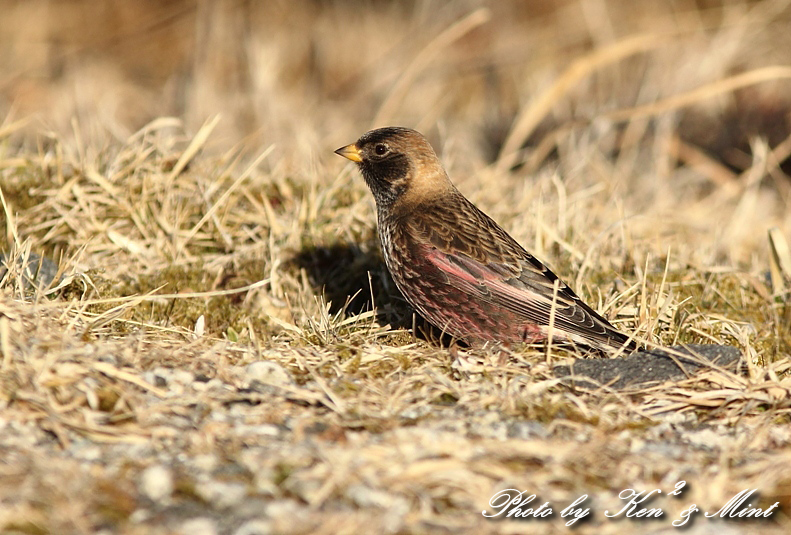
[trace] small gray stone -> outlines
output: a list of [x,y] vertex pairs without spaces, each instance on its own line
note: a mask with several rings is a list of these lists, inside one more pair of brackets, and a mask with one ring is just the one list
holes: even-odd
[[133,524],[140,524],[145,522],[149,520],[152,516],[152,512],[147,509],[136,509],[129,517],[129,521]]
[[288,385],[293,383],[292,377],[280,364],[270,361],[257,361],[248,365],[246,369],[247,380],[251,381],[257,381],[264,384],[279,385]]
[[94,445],[86,441],[78,445],[75,443],[73,451],[74,457],[85,461],[92,462],[99,461],[102,457],[103,452],[101,446]]
[[217,456],[213,454],[198,454],[191,459],[191,463],[193,467],[199,471],[204,472],[209,472],[215,469],[219,464],[219,460]]
[[192,388],[197,391],[203,392],[204,391],[221,391],[226,387],[225,383],[221,379],[213,378],[205,382],[198,381],[192,382]]
[[104,362],[112,365],[118,367],[120,363],[119,358],[112,354],[108,353],[99,356],[98,359],[100,362]]
[[239,527],[234,533],[234,535],[270,535],[273,531],[272,523],[264,519],[254,519],[246,522]]
[[280,434],[280,430],[276,425],[270,424],[262,424],[254,425],[238,424],[233,428],[234,433],[238,436],[276,437]]
[[360,484],[351,484],[346,491],[346,495],[360,508],[366,508],[375,507],[385,509],[391,506],[403,498],[392,494],[383,490],[372,488],[368,486]]
[[297,501],[287,499],[273,501],[267,505],[265,511],[266,516],[276,520],[280,518],[283,519],[298,518],[303,508]]
[[523,440],[541,438],[546,438],[549,434],[549,433],[545,425],[539,422],[531,421],[517,421],[508,425],[508,438],[514,438]]
[[141,476],[140,483],[141,492],[154,502],[161,502],[170,498],[174,489],[174,483],[172,471],[168,468],[162,465],[153,465],[144,470]]
[[195,488],[197,494],[205,501],[220,509],[228,508],[236,505],[242,501],[247,495],[247,491],[246,486],[238,483],[231,483],[213,480],[202,482],[197,484]]
[[179,527],[177,532],[181,535],[217,535],[218,532],[216,523],[213,519],[205,517],[199,517],[187,520]]
[[195,380],[195,375],[187,370],[179,369],[172,369],[171,374],[172,380],[183,385],[192,384]]
[[[22,271],[22,280],[26,289],[32,289],[36,287],[43,288],[48,288],[55,280],[58,270],[57,264],[48,258],[32,252],[28,255],[27,263],[24,263],[24,257],[18,255],[15,259],[15,271]],[[0,253],[0,280],[4,277],[8,271],[8,266],[12,259],[9,254]]]
[[706,428],[685,432],[683,438],[690,444],[699,448],[703,448],[714,451],[722,450],[736,441],[733,437],[728,435],[723,429]]

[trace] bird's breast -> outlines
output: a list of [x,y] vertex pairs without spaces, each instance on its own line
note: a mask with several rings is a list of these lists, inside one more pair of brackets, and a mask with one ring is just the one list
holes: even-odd
[[383,254],[387,268],[396,283],[400,288],[404,278],[404,269],[409,263],[409,258],[407,257],[409,244],[406,235],[396,222],[387,218],[379,217],[378,232]]

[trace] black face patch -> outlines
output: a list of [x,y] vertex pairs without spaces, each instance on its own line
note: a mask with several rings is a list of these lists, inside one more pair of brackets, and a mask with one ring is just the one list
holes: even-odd
[[388,155],[379,159],[365,158],[361,164],[362,173],[367,184],[371,190],[378,204],[389,204],[395,201],[406,188],[406,182],[410,169],[408,157],[404,153],[395,152],[391,150]]
[[377,160],[370,160],[363,162],[365,167],[369,168],[373,178],[384,183],[391,183],[402,182],[406,178],[409,171],[409,161],[407,156],[402,153],[390,153],[387,157]]
[[362,161],[358,164],[367,183],[380,207],[389,205],[396,201],[407,189],[407,183],[413,171],[413,165],[408,152],[414,149],[414,139],[422,139],[421,135],[413,130],[401,127],[387,127],[370,131],[365,134],[355,143]]

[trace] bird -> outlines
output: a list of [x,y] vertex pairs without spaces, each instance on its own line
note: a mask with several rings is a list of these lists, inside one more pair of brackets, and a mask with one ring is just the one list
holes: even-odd
[[379,240],[387,268],[397,287],[409,304],[432,325],[455,338],[470,344],[497,343],[507,345],[544,342],[551,336],[552,342],[584,346],[604,354],[627,353],[640,349],[636,341],[619,331],[583,301],[544,264],[528,252],[498,224],[467,199],[453,184],[428,140],[418,131],[403,127],[385,127],[366,132],[356,142],[337,149],[335,153],[356,163],[375,200]]

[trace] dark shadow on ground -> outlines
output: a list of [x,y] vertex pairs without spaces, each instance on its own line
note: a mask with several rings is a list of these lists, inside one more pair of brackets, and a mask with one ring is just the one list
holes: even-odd
[[452,343],[451,337],[442,335],[440,331],[427,322],[415,312],[404,299],[390,276],[376,243],[369,243],[362,246],[351,244],[336,243],[331,245],[308,247],[296,254],[292,261],[296,266],[305,270],[317,294],[324,293],[326,301],[330,303],[330,313],[335,314],[344,309],[347,316],[356,315],[372,309],[375,303],[377,314],[377,321],[381,324],[389,324],[395,329],[400,328],[414,330],[416,337],[444,346]]

